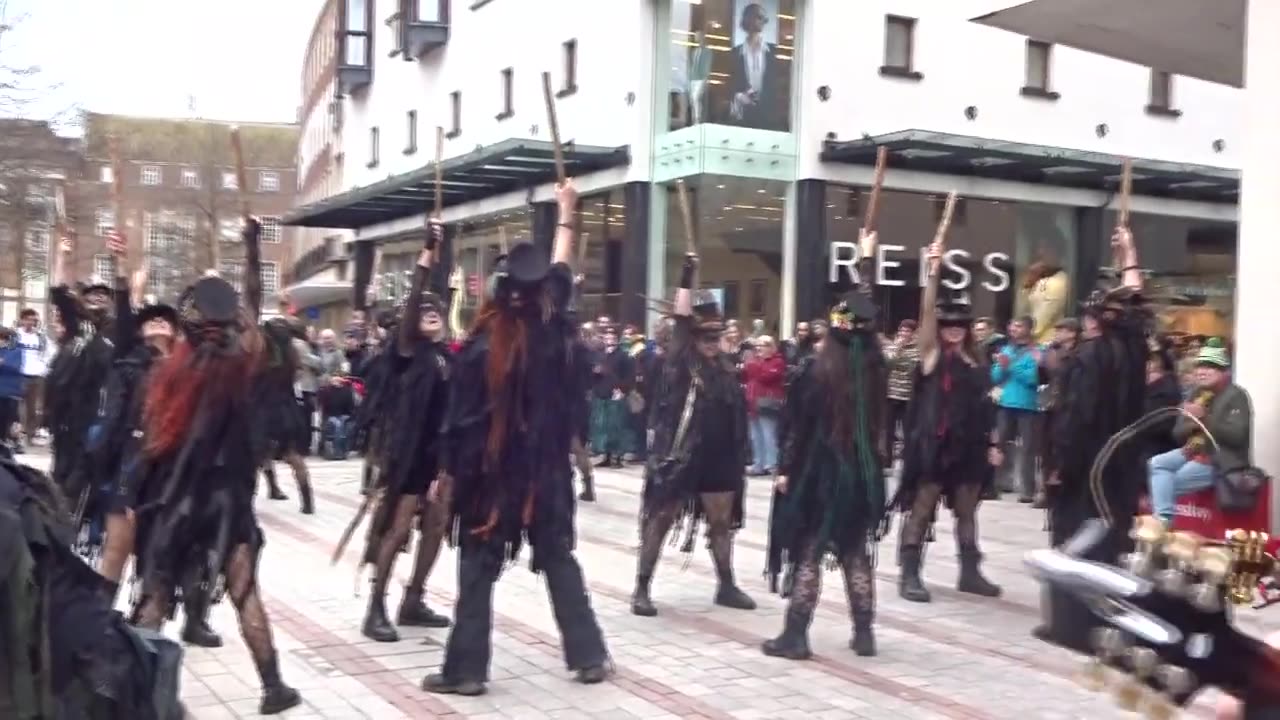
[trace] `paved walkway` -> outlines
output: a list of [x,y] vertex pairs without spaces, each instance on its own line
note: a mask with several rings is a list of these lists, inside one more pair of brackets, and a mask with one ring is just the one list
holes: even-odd
[[[607,684],[587,688],[572,682],[561,658],[555,626],[540,579],[521,565],[507,570],[497,587],[491,693],[480,698],[436,697],[419,690],[420,679],[439,665],[447,631],[404,630],[399,644],[375,644],[359,635],[368,583],[355,577],[358,550],[351,548],[335,567],[329,561],[336,539],[358,506],[358,462],[312,462],[319,513],[302,517],[294,502],[260,502],[260,517],[267,536],[261,578],[286,680],[302,692],[305,704],[283,716],[290,719],[470,718],[477,720],[688,718],[703,720],[941,718],[960,720],[1051,720],[1137,717],[1117,711],[1108,696],[1086,692],[1073,681],[1083,661],[1028,636],[1037,619],[1038,586],[1020,568],[1021,553],[1044,542],[1042,513],[1011,502],[985,503],[980,519],[989,576],[1005,586],[1005,597],[989,602],[953,592],[956,568],[948,516],[942,520],[925,568],[935,602],[924,606],[904,602],[896,594],[893,543],[884,542],[877,572],[879,657],[858,659],[848,648],[849,626],[842,586],[831,574],[810,637],[816,656],[810,663],[764,658],[758,644],[780,631],[785,601],[768,595],[762,578],[769,483],[752,480],[746,529],[739,535],[735,562],[742,585],[761,605],[754,613],[713,606],[714,576],[706,551],[696,552],[686,568],[683,555],[669,550],[653,584],[658,618],[632,617],[628,602],[634,571],[639,480],[636,470],[601,472],[598,503],[579,506],[579,555],[618,671]],[[190,714],[200,720],[256,717],[259,688],[252,662],[237,635],[233,610],[226,602],[214,609],[211,623],[225,635],[226,647],[216,650],[188,649],[181,686]],[[450,612],[456,586],[454,554],[447,549],[429,583],[432,606]],[[1187,715],[1211,719],[1209,692]],[[402,555],[397,567],[401,583],[407,576],[411,558]],[[1250,612],[1244,621],[1258,630],[1261,621]],[[280,465],[282,484],[289,490],[288,469]],[[397,587],[388,605],[399,603]]]

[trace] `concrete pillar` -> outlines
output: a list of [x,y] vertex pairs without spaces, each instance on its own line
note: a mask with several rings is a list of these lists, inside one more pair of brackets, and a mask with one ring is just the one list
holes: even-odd
[[[1280,118],[1280,46],[1274,40],[1280,36],[1280,3],[1270,0],[1252,0],[1248,3],[1245,66],[1243,157],[1235,306],[1236,338],[1235,378],[1251,395],[1254,413],[1252,447],[1255,463],[1273,474],[1280,474],[1280,371],[1276,370],[1280,354],[1280,335],[1276,323],[1276,279],[1280,264],[1280,243],[1276,242],[1280,221],[1280,133],[1276,133],[1276,118]],[[1280,487],[1272,487],[1271,528],[1280,528]]]

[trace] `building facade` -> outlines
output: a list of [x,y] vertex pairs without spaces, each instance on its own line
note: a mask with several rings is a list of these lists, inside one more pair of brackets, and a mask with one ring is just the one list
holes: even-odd
[[541,76],[549,71],[568,171],[584,195],[580,216],[588,311],[639,324],[651,321],[646,298],[668,296],[688,240],[675,183],[690,190],[689,229],[703,259],[702,282],[719,293],[729,317],[762,320],[784,336],[796,322],[820,316],[833,296],[849,284],[846,253],[863,222],[877,147],[889,149],[889,167],[878,225],[885,256],[879,264],[880,302],[892,320],[917,314],[920,253],[932,238],[946,192],[959,192],[944,281],[969,290],[978,311],[1004,320],[1021,311],[1023,278],[1034,263],[1058,265],[1068,273],[1076,297],[1089,293],[1108,258],[1121,162],[1134,158],[1133,226],[1156,284],[1166,289],[1165,323],[1194,332],[1230,331],[1232,313],[1240,100],[1237,90],[1018,36],[968,22],[991,2],[795,0],[559,0],[549,7],[510,0],[338,0],[337,41],[342,190],[290,212],[288,224],[351,231],[356,249],[377,243],[384,253],[373,284],[384,298],[401,294],[426,215],[435,203],[436,127],[443,128],[442,213],[451,230],[452,259],[464,276],[464,310],[474,307],[479,281],[502,246],[525,238],[548,244],[554,231],[552,153]]
[[[87,113],[84,119],[83,171],[68,194],[70,227],[74,248],[68,270],[73,278],[106,282],[110,266],[105,237],[117,226],[122,228],[133,258],[145,258],[149,268],[148,292],[171,302],[184,287],[206,270],[215,267],[235,285],[243,274],[244,251],[240,238],[243,199],[262,222],[263,290],[268,299],[280,293],[282,273],[293,260],[292,230],[281,225],[281,215],[296,204],[295,155],[299,133],[296,125],[239,123],[248,187],[240,193],[230,137],[233,124],[214,121],[133,117]],[[115,171],[109,145],[113,136],[118,143],[123,184],[123,218],[117,218],[113,190]]]

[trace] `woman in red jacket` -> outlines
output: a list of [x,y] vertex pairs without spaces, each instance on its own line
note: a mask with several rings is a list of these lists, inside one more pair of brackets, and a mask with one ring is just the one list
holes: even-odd
[[772,337],[762,336],[755,341],[755,352],[743,367],[743,380],[745,384],[754,465],[749,472],[753,475],[759,476],[771,474],[776,470],[778,449],[778,422],[783,404],[786,369],[785,359],[777,351],[776,344]]

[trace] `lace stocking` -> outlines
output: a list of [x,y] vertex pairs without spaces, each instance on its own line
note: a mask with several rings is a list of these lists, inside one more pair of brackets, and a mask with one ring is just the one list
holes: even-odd
[[859,547],[848,551],[841,557],[840,562],[851,614],[856,617],[861,614],[871,614],[875,608],[874,577],[870,555],[866,547]]
[[136,523],[132,513],[113,513],[106,517],[106,538],[103,547],[99,573],[110,582],[119,583],[125,566],[134,549]]
[[822,581],[822,570],[820,560],[816,555],[814,541],[810,540],[804,544],[801,559],[796,565],[794,572],[793,584],[789,604],[789,611],[799,613],[808,617],[812,616],[820,597]]
[[702,493],[700,497],[708,525],[709,547],[721,584],[733,585],[732,546],[732,517],[735,492],[719,492],[717,493]]
[[421,515],[420,536],[409,588],[420,592],[424,591],[426,582],[439,555],[448,523],[451,498],[451,480],[443,475],[437,479],[437,495],[435,500],[426,505]]
[[925,536],[942,493],[942,486],[934,482],[922,481],[917,487],[913,504],[908,517],[904,523],[901,533],[901,544],[905,547],[920,547],[924,541]]
[[240,544],[231,551],[226,569],[226,583],[227,595],[235,607],[242,637],[254,660],[264,687],[280,685],[274,644],[270,624],[258,588],[256,575],[258,559],[257,552],[247,544]]
[[661,508],[647,517],[641,528],[641,545],[638,569],[638,575],[644,577],[651,577],[660,557],[665,539],[679,514],[681,503],[673,502],[669,506]]
[[412,524],[418,509],[419,498],[415,495],[402,495],[397,498],[391,526],[380,540],[375,560],[375,571],[373,581],[373,597],[381,597],[385,595],[387,586],[391,576],[395,559],[412,530]]
[[981,499],[982,487],[978,484],[967,484],[956,487],[952,494],[953,511],[955,518],[955,537],[958,548],[971,548],[977,546],[978,534],[976,515],[977,509]]

